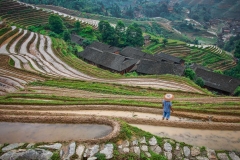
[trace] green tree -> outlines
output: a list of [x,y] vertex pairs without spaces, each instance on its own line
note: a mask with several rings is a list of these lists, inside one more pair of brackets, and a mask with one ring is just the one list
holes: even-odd
[[240,96],[240,87],[236,87],[238,88],[234,91],[234,95],[236,96]]
[[131,5],[130,6],[130,7],[126,9],[126,13],[124,14],[128,17],[126,18],[134,18],[134,11]]
[[93,27],[88,25],[89,26],[86,26],[83,30],[82,28],[82,33],[90,35],[93,35],[94,32]]
[[144,43],[144,39],[143,37],[141,28],[137,25],[139,24],[134,23],[128,27],[126,33],[126,45],[133,46],[137,46],[141,47]]
[[126,35],[125,32],[126,34],[126,29],[124,28],[126,28],[123,22],[122,21],[118,21],[118,22],[115,28],[115,32],[118,40],[118,44],[121,45],[125,44],[126,39]]
[[104,42],[113,46],[117,45],[117,38],[114,28],[108,23],[110,22],[104,21],[100,21],[98,25],[99,32],[101,33],[101,40]]
[[195,82],[198,86],[203,87],[205,84],[204,80],[200,77],[198,77]]
[[162,41],[162,42],[164,45],[164,46],[168,43],[168,39],[164,38]]
[[92,43],[91,42],[91,41],[87,39],[84,39],[82,43],[82,45],[84,48]]
[[120,18],[121,16],[121,10],[119,6],[117,6],[119,5],[115,3],[114,6],[113,4],[110,10],[110,14],[111,13],[113,17],[117,17]]
[[190,78],[188,79],[194,80],[196,75],[196,73],[194,72],[195,71],[189,68],[187,68],[184,73],[185,75],[185,77]]
[[78,33],[80,31],[80,27],[81,25],[79,21],[76,21],[74,24],[74,28]]
[[200,42],[196,39],[194,39],[193,43],[194,41],[194,44],[198,45],[199,43]]
[[234,55],[236,58],[240,58],[240,41],[239,41],[234,52]]
[[[224,71],[224,74],[230,76],[237,78],[240,78],[240,62],[238,61],[237,65],[233,68],[232,68],[229,70]],[[236,58],[240,58],[240,43],[239,41],[235,49],[234,55]]]
[[71,39],[70,34],[66,29],[63,33],[63,38],[65,41],[69,41]]
[[240,78],[240,63],[238,63],[237,66],[236,66],[233,68],[229,70],[224,71],[224,74],[230,76],[237,78]]
[[158,38],[151,38],[151,42],[158,44],[160,43]]
[[49,19],[49,23],[50,29],[54,32],[58,34],[63,32],[64,27],[63,22],[60,16],[53,14],[51,15],[50,15]]

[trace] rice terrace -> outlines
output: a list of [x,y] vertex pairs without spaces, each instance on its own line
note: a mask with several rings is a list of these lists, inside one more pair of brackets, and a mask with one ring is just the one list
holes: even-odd
[[[172,29],[169,21],[163,19],[158,21],[150,18],[142,20],[131,19],[123,17],[114,19],[114,12],[110,11],[111,15],[99,15],[94,12],[77,11],[41,2],[27,1],[0,0],[0,160],[61,160],[102,160],[106,159],[121,160],[179,160],[183,159],[200,160],[240,160],[240,79],[226,74],[235,72],[239,62],[232,52],[228,52],[213,44],[195,44],[189,39]],[[168,120],[162,120],[163,112],[163,100],[167,93],[173,95],[171,101],[173,112]],[[153,30],[157,27],[162,30],[160,34]],[[106,13],[108,12],[107,8],[101,7]],[[130,4],[141,3],[137,1]]]

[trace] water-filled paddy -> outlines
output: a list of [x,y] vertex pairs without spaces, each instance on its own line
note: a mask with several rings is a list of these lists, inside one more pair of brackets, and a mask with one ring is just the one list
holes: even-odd
[[106,136],[112,132],[112,128],[111,126],[95,124],[55,124],[33,123],[18,123],[0,122],[0,143],[9,143],[26,142],[30,143],[31,142],[53,142],[58,141],[81,140],[79,139],[84,140],[96,138],[100,138]]

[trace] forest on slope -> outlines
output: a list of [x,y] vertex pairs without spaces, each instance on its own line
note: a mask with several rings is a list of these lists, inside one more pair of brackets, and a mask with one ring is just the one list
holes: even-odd
[[111,16],[121,18],[126,18],[133,19],[135,18],[140,19],[156,17],[162,17],[171,20],[181,19],[185,17],[186,9],[190,11],[189,17],[198,21],[202,21],[207,22],[211,19],[218,18],[239,18],[240,10],[240,0],[186,0],[132,0],[114,0],[110,1],[106,0],[20,0],[20,1],[32,4],[42,4],[60,6],[71,9],[77,10],[83,12],[99,14],[107,16]]
[[[153,0],[149,1],[145,0],[114,0],[110,1],[106,0],[52,0],[22,0],[20,1],[32,4],[42,4],[60,6],[67,8],[89,13],[100,14],[106,16],[111,16],[121,18],[135,19],[133,18],[142,19],[156,17],[161,17],[169,19],[179,19],[183,16],[182,7],[180,7],[178,3],[173,3],[172,4],[170,0]],[[174,10],[171,9],[174,8]]]
[[180,5],[180,6],[188,8],[190,12],[190,17],[198,21],[209,21],[209,19],[221,18],[219,19],[227,18],[225,19],[232,18],[239,19],[240,9],[239,11],[240,5],[240,0],[200,0],[202,1],[196,0],[178,0],[178,2]]

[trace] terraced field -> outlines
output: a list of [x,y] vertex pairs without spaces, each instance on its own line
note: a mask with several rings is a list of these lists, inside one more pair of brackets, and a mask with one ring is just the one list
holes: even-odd
[[[194,117],[198,119],[207,119],[208,114],[220,115],[220,118],[213,119],[216,121],[223,121],[238,122],[238,118],[228,118],[227,114],[233,114],[239,117],[238,108],[240,99],[228,97],[210,98],[207,96],[211,95],[198,87],[183,79],[172,76],[168,76],[131,78],[124,78],[119,75],[96,68],[84,62],[70,54],[64,55],[62,51],[65,45],[64,41],[57,39],[52,39],[46,36],[13,27],[5,30],[6,26],[0,29],[5,31],[0,38],[1,46],[0,45],[1,55],[1,72],[0,76],[1,88],[1,94],[11,93],[1,98],[1,104],[8,105],[8,109],[14,109],[14,106],[31,104],[40,105],[42,109],[46,105],[54,105],[58,106],[64,104],[75,105],[79,104],[84,105],[108,105],[115,110],[125,110],[125,107],[113,107],[116,105],[136,106],[129,111],[135,111],[137,105],[139,108],[150,107],[149,112],[154,113],[153,108],[160,108],[161,97],[167,92],[172,92],[177,98],[175,103],[176,111],[174,114],[186,117]],[[237,112],[232,113],[224,108],[225,104]],[[2,106],[2,112],[6,113],[6,108]],[[197,112],[202,114],[193,115],[192,112]],[[73,108],[65,108],[68,110]],[[13,108],[10,107],[12,104]]]
[[[175,77],[168,77],[168,80],[164,79],[164,77],[161,79],[149,78],[139,79],[135,78],[127,79],[120,76],[107,71],[103,71],[84,62],[70,54],[63,56],[61,48],[67,45],[61,40],[54,39],[54,45],[50,37],[31,32],[13,27],[7,31],[0,37],[1,44],[0,48],[2,60],[3,58],[7,65],[10,56],[10,64],[16,68],[21,71],[27,71],[32,74],[34,74],[38,77],[66,78],[68,79],[83,80],[98,82],[124,84],[122,85],[140,86],[146,88],[150,87],[160,89],[168,89],[185,91],[203,93],[200,88],[191,84],[186,83],[182,80]],[[41,80],[41,78],[37,79],[35,80]],[[12,68],[9,65],[8,68]],[[116,78],[114,79],[108,79],[110,78]],[[96,78],[101,77],[103,78]]]
[[[117,127],[120,136],[117,140],[112,137],[104,141],[113,141],[117,143],[131,137],[129,135],[136,136],[144,131],[134,128],[129,129],[123,120],[131,124],[142,124],[148,126],[144,129],[149,132],[148,127],[153,126],[177,127],[189,130],[190,134],[196,129],[212,131],[221,135],[223,130],[235,135],[236,139],[239,139],[240,121],[240,98],[236,97],[228,97],[216,96],[197,86],[185,78],[168,75],[156,76],[141,76],[134,78],[127,78],[115,73],[100,69],[79,59],[67,50],[67,45],[62,39],[57,39],[12,26],[0,25],[0,121],[6,122],[71,123],[110,123],[109,121],[116,120],[121,124],[121,130]],[[224,70],[232,65],[222,64],[222,56],[231,61],[231,57],[212,46],[207,46],[206,48],[190,47],[184,45],[172,46],[165,47],[163,51],[179,57],[187,57],[191,60],[201,63],[201,56],[206,60],[210,59],[208,54],[216,54],[219,59],[218,63],[212,64],[212,68]],[[174,94],[175,98],[173,102],[174,111],[169,121],[162,121],[162,108],[161,103],[163,95],[170,92]],[[103,140],[94,139],[88,142],[102,143]],[[154,135],[144,132],[149,140]],[[159,140],[159,144],[162,148],[164,142]],[[235,149],[238,142],[232,142],[235,148],[230,149]],[[156,48],[156,52],[162,51],[162,48]],[[1,0],[0,3],[7,2],[6,0]],[[116,122],[110,122],[112,126]],[[162,129],[156,132],[162,133]],[[199,138],[194,137],[194,141]],[[118,132],[114,130],[115,134]],[[167,142],[172,141],[168,139]]]
[[226,52],[215,46],[211,45],[203,45],[205,46],[200,45],[186,44],[188,45],[182,44],[169,43],[166,47],[162,47],[161,43],[160,45],[151,44],[145,48],[153,53],[156,53],[163,52],[183,59],[188,62],[191,62],[199,64],[204,66],[213,70],[220,70],[222,71],[227,70],[236,66],[236,62],[231,54]]
[[[15,25],[23,27],[34,26],[36,26],[46,24],[48,23],[49,16],[54,13],[50,11],[44,11],[44,10],[34,6],[17,1],[9,0],[0,0],[0,18],[1,16],[2,20],[7,21],[12,24]],[[63,15],[62,18],[64,22],[69,24],[72,25],[76,21],[72,17]],[[87,24],[87,22],[84,21],[82,24],[83,26]],[[88,23],[89,25],[93,25],[89,23]],[[93,27],[95,27],[94,24]]]
[[[0,37],[2,41],[1,46],[1,94],[11,93],[1,98],[1,114],[7,115],[50,114],[55,114],[59,115],[70,114],[76,115],[78,110],[93,110],[124,111],[144,113],[152,114],[157,112],[161,113],[160,105],[161,101],[161,97],[167,92],[171,92],[177,97],[174,103],[175,111],[173,115],[181,117],[196,119],[207,121],[210,115],[214,117],[212,120],[218,122],[239,122],[239,98],[225,97],[217,97],[208,98],[209,94],[205,93],[194,85],[184,82],[184,79],[179,79],[173,76],[161,76],[157,78],[130,78],[124,79],[120,76],[112,73],[95,68],[70,54],[66,55],[62,54],[62,50],[65,44],[64,41],[56,39],[51,40],[48,36],[45,36],[13,27]],[[157,123],[151,119],[140,117],[138,123]],[[130,122],[126,116],[119,117]],[[110,116],[111,112],[105,114],[102,116]],[[49,111],[62,109],[61,112]],[[8,38],[4,38],[6,35],[13,35]],[[96,114],[91,111],[86,114]],[[224,107],[227,103],[228,107]],[[9,63],[14,66],[10,66]]]

